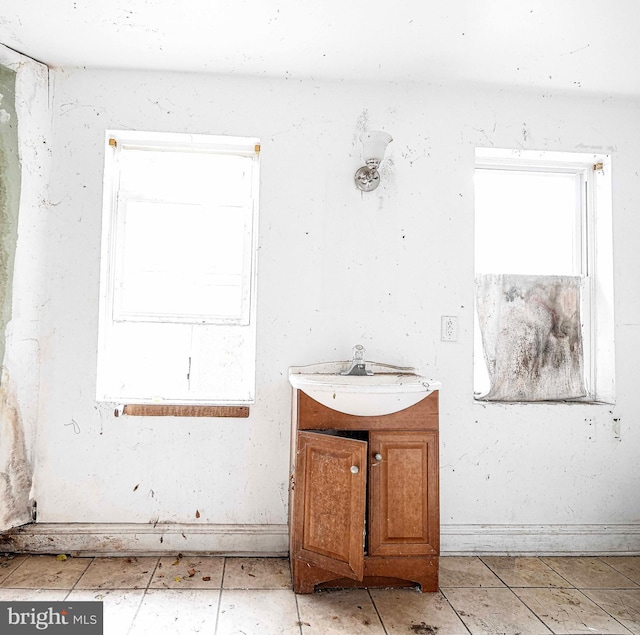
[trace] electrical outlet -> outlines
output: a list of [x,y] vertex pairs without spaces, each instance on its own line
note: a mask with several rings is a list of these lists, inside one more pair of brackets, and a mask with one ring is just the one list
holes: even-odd
[[457,316],[441,316],[441,341],[457,341],[458,333],[458,320]]

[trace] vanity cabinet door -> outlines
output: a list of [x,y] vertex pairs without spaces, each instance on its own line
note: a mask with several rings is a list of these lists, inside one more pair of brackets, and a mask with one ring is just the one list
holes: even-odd
[[378,431],[370,433],[369,461],[370,465],[369,556],[398,556],[439,554],[439,542],[438,441],[437,433],[432,431]]
[[364,536],[367,470],[367,442],[309,432],[299,432],[297,444],[294,495],[294,527],[292,533],[292,552],[295,557],[350,579],[362,580],[364,563]]

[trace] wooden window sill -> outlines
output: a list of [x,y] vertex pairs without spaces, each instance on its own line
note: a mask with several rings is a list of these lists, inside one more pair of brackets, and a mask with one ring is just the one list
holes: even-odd
[[120,409],[116,409],[115,416],[125,415],[134,416],[163,416],[186,417],[220,417],[243,418],[249,417],[249,406],[217,406],[195,405],[168,405],[146,404],[126,404],[123,408],[120,414]]

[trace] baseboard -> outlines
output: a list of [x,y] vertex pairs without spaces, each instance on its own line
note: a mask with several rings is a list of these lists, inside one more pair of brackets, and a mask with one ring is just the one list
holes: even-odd
[[622,524],[600,525],[593,524],[571,525],[458,525],[441,525],[441,555],[448,555],[640,555],[640,524]]
[[[0,552],[46,554],[68,554],[78,556],[164,555],[182,553],[246,556],[284,556],[288,554],[289,538],[287,525],[169,524],[136,524],[34,523],[0,534]],[[449,524],[441,526],[441,555],[537,555],[640,555],[640,524],[586,525],[470,525]]]
[[164,555],[182,553],[255,556],[282,556],[288,554],[288,526],[284,525],[172,524],[128,524],[34,523],[8,531],[0,535],[0,552],[46,554],[67,554],[78,556]]

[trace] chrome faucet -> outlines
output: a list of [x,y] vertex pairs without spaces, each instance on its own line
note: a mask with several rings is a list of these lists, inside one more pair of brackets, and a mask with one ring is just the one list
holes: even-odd
[[359,344],[353,347],[353,357],[348,368],[340,373],[342,375],[358,375],[362,376],[369,375],[373,375],[373,372],[366,370],[365,363],[365,348]]

